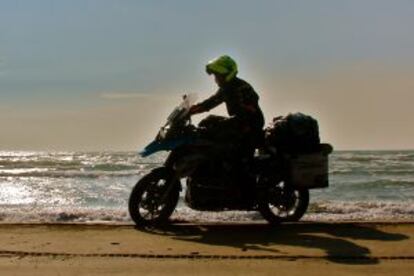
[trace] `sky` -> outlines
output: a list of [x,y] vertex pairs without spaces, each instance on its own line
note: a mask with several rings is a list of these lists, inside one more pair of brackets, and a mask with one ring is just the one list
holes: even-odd
[[[152,139],[170,111],[177,104],[184,93],[198,93],[201,100],[213,94],[217,89],[212,78],[204,73],[205,63],[221,54],[229,54],[239,62],[240,76],[252,84],[260,95],[260,102],[268,122],[275,116],[299,111],[314,116],[319,122],[322,140],[330,143],[340,150],[414,149],[413,107],[414,89],[414,0],[340,0],[204,1],[73,0],[67,1],[39,0],[35,1],[0,0],[0,150],[137,150]],[[226,114],[221,106],[213,113]]]

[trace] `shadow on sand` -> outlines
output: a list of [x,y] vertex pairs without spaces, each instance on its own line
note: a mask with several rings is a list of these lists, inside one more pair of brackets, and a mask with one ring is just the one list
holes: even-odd
[[277,249],[277,245],[284,245],[320,249],[326,253],[321,258],[337,263],[348,264],[378,264],[380,259],[370,256],[370,250],[353,242],[354,240],[393,241],[408,239],[408,236],[401,234],[383,232],[375,227],[375,225],[364,225],[348,223],[347,224],[301,223],[295,223],[293,224],[285,224],[277,226],[272,226],[265,224],[216,224],[200,225],[186,224],[174,224],[166,226],[154,228],[136,228],[140,231],[158,235],[166,235],[174,239],[211,245],[233,247],[248,254],[249,251],[259,251],[267,253],[271,255],[274,254],[290,256],[287,252],[283,252]]

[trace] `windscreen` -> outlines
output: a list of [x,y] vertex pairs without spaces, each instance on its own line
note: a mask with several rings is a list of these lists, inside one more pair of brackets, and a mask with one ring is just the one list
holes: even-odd
[[192,93],[187,95],[186,95],[182,98],[184,98],[182,105],[181,103],[183,109],[185,109],[188,114],[190,107],[196,103],[197,99],[198,98],[196,93]]
[[188,94],[183,96],[183,100],[180,105],[175,108],[172,113],[168,116],[167,121],[168,124],[178,119],[187,115],[189,111],[191,106],[195,104],[197,100],[197,94],[193,93],[192,94]]

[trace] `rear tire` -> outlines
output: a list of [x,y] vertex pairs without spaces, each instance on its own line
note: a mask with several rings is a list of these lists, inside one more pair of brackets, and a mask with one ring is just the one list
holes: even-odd
[[283,182],[277,184],[269,187],[265,197],[261,200],[258,205],[258,209],[262,216],[271,224],[279,224],[285,222],[294,222],[300,220],[307,210],[309,203],[309,189],[302,189],[294,188],[292,192],[287,193],[283,188],[278,188]]
[[[153,170],[137,182],[132,191],[129,200],[129,213],[132,219],[136,224],[138,226],[157,225],[166,223],[175,209],[179,198],[180,186],[179,180],[175,178],[169,170],[164,167],[160,167]],[[164,193],[169,189],[170,189],[167,195]],[[161,197],[166,196],[163,201]],[[170,184],[173,186],[169,188]]]

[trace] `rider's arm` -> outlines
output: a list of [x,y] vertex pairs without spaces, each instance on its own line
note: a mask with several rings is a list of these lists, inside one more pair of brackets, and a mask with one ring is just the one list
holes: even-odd
[[221,104],[224,100],[224,96],[222,91],[220,90],[218,90],[214,95],[200,103],[195,105],[192,107],[191,108],[191,114],[193,114],[205,112],[210,110]]

